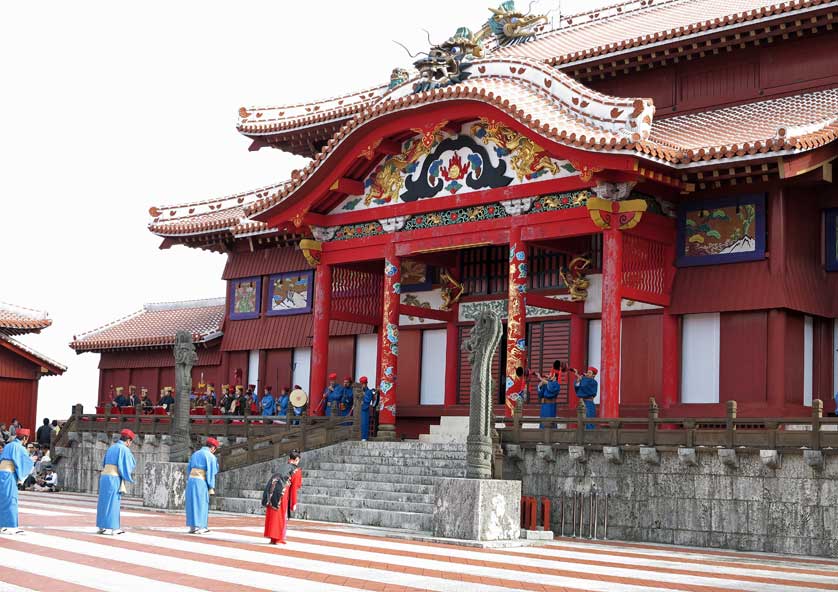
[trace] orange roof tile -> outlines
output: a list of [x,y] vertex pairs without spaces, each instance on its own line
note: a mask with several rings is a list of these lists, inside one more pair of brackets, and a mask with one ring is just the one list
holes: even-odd
[[796,13],[835,3],[824,0],[792,0],[784,2],[769,2],[762,0],[635,0],[563,18],[558,28],[540,35],[533,41],[496,50],[495,55],[529,57],[560,65],[595,58],[600,58],[614,53],[662,43],[670,43],[678,38],[701,35],[717,29],[738,27],[774,17]]
[[141,310],[96,329],[74,337],[69,346],[78,352],[136,348],[169,346],[174,344],[177,331],[182,330],[191,331],[196,343],[205,342],[220,336],[225,313],[225,298],[146,304]]
[[21,334],[37,332],[51,325],[52,321],[46,312],[32,309],[2,302],[0,302],[0,332],[9,335]]

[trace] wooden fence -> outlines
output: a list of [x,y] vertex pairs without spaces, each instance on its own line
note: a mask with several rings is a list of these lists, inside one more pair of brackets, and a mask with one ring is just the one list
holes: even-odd
[[[653,446],[662,448],[695,447],[762,449],[799,453],[804,449],[823,450],[838,453],[838,418],[824,418],[822,400],[813,401],[811,416],[802,418],[737,418],[737,403],[729,400],[725,417],[713,418],[660,418],[655,400],[651,398],[647,417],[621,418],[586,418],[584,404],[580,401],[576,416],[549,418],[522,416],[518,410],[510,417],[494,417],[499,440],[503,444],[514,444],[524,447],[534,447],[538,444],[551,445],[557,448],[566,448],[570,446],[586,446],[596,449],[605,446]],[[585,429],[586,424],[593,424],[593,429]]]

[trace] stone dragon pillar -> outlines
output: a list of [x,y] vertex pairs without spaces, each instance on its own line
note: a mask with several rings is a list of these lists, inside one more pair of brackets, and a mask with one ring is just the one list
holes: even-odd
[[190,398],[192,387],[191,369],[198,360],[190,331],[177,331],[174,349],[176,393],[171,431],[171,443],[169,457],[170,462],[187,462],[191,452],[190,425]]

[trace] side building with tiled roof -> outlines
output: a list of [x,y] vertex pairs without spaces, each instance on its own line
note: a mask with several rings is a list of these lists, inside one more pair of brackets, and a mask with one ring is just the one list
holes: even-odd
[[[652,396],[665,416],[722,416],[727,400],[738,400],[740,416],[807,415],[813,398],[830,399],[838,387],[838,229],[838,199],[832,181],[832,164],[838,152],[838,76],[836,70],[838,2],[821,0],[632,0],[578,15],[564,16],[548,31],[546,18],[516,12],[505,2],[477,29],[462,28],[406,68],[394,68],[389,83],[304,104],[239,108],[238,130],[252,141],[251,149],[275,148],[311,158],[305,167],[271,186],[226,197],[151,208],[149,229],[168,247],[179,244],[226,254],[228,291],[221,351],[262,384],[305,383],[316,405],[330,373],[368,376],[383,392],[383,429],[413,436],[444,415],[466,414],[471,376],[469,356],[462,352],[481,310],[495,310],[503,319],[503,336],[491,369],[499,413],[524,390],[533,404],[538,380],[517,380],[517,368],[547,372],[558,359],[575,368],[598,366],[598,414],[608,417],[646,413]],[[564,379],[558,411],[572,413],[577,403],[572,380]]]
[[69,346],[78,353],[100,353],[100,373],[98,400],[100,404],[110,403],[116,388],[121,386],[127,394],[129,386],[136,386],[138,396],[142,388],[146,388],[153,400],[157,401],[161,389],[168,386],[174,387],[174,362],[173,349],[176,333],[182,329],[191,333],[198,357],[193,369],[193,384],[216,384],[220,385],[226,378],[226,368],[222,367],[221,340],[224,318],[224,297],[211,299],[145,304],[140,310],[95,329],[75,336]]
[[41,377],[61,375],[66,371],[66,367],[33,349],[18,339],[20,335],[38,333],[51,325],[52,321],[46,312],[6,303],[0,301],[0,422],[8,425],[15,417],[23,427],[37,428],[40,424],[36,420],[39,381]]

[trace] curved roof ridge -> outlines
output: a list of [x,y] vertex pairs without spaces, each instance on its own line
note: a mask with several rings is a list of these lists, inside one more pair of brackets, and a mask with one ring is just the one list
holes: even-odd
[[162,302],[146,303],[143,307],[145,311],[161,311],[210,307],[223,306],[226,301],[225,297],[215,297],[217,298],[198,299],[175,301],[166,301]]
[[0,301],[0,311],[4,310],[21,316],[35,320],[46,320],[49,318],[49,314],[43,310],[26,307],[10,303],[4,301]]
[[73,343],[86,340],[112,327],[139,316],[145,312],[145,308],[142,308],[129,314],[91,330],[73,336]]
[[283,181],[254,189],[210,198],[198,201],[187,202],[183,203],[166,205],[154,206],[150,209],[167,210],[175,208],[179,208],[199,206],[212,204],[242,197],[246,197],[267,191],[271,191],[279,188],[288,181]]

